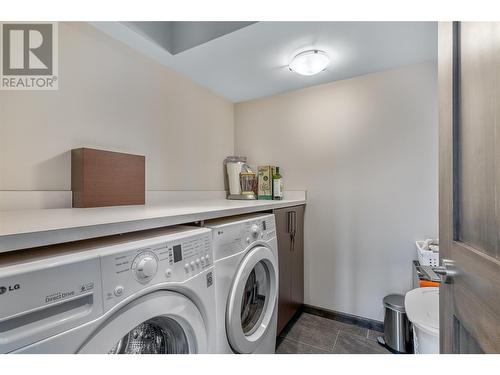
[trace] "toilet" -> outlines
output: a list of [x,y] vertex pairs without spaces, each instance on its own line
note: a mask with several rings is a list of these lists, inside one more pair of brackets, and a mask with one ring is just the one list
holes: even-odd
[[415,354],[439,354],[439,288],[435,287],[427,287],[414,289],[405,294],[405,308],[407,316],[413,327],[414,350]]

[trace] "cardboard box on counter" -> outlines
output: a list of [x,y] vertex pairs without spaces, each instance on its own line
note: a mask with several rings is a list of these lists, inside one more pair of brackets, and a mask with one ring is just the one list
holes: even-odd
[[272,180],[273,166],[258,166],[258,191],[257,198],[260,200],[272,200]]

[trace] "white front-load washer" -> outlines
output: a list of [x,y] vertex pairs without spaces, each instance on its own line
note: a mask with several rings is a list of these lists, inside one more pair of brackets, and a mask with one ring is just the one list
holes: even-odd
[[217,348],[218,353],[275,353],[277,321],[278,280],[278,256],[275,221],[273,214],[254,214],[209,221],[205,222],[205,226],[213,229],[214,261],[216,278]]
[[211,233],[210,229],[189,227],[173,227],[104,238],[10,253],[0,254],[0,353],[155,353],[160,354],[215,353],[215,331],[216,327],[214,273]]

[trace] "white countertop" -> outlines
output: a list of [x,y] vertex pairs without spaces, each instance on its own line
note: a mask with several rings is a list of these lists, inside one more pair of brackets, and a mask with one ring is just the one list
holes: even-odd
[[288,199],[277,201],[264,200],[258,201],[240,201],[221,199],[178,201],[152,205],[93,208],[81,209],[73,208],[0,211],[0,252],[8,251],[98,237],[154,228],[174,225],[222,217],[269,210],[277,208],[306,204],[305,191],[300,194],[289,195]]

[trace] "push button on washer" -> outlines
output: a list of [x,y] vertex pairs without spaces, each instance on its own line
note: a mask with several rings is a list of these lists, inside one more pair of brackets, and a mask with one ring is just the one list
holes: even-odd
[[122,286],[117,286],[114,290],[114,294],[116,297],[120,297],[123,293],[124,291],[124,287]]

